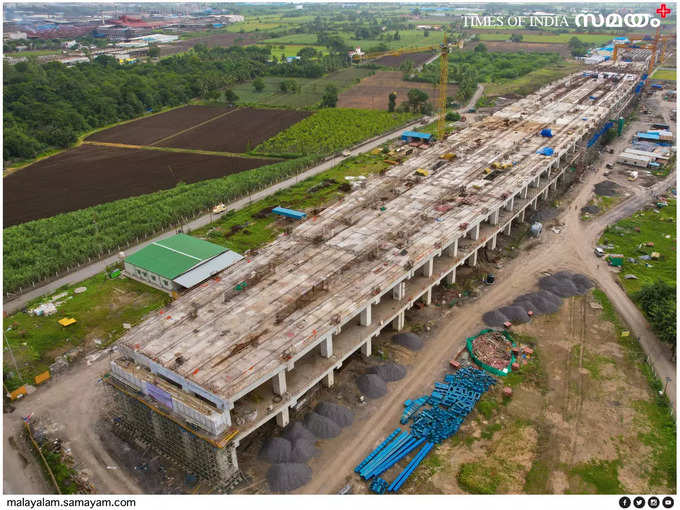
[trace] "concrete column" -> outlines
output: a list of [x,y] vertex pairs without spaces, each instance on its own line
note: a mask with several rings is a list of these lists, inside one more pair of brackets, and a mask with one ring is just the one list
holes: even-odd
[[433,273],[433,258],[427,261],[422,267],[422,275],[427,278],[431,278]]
[[524,223],[525,219],[525,215],[526,209],[523,209],[520,215],[519,214],[520,222],[523,223]]
[[328,334],[328,336],[321,342],[320,347],[320,353],[323,358],[330,358],[333,354],[333,345],[332,334]]
[[432,297],[432,290],[433,289],[429,288],[426,293],[422,296],[422,300],[427,306],[431,305]]
[[477,265],[477,259],[478,249],[475,249],[472,256],[472,264],[471,264],[473,267]]
[[273,392],[277,395],[282,396],[286,393],[287,389],[287,383],[286,379],[285,370],[282,370],[276,375],[272,378],[273,386]]
[[361,352],[364,357],[370,357],[372,352],[372,339],[369,338],[361,347]]
[[287,405],[276,415],[276,422],[278,426],[282,428],[286,427],[289,423],[290,422],[289,413],[289,409]]
[[510,199],[507,203],[506,201],[505,210],[508,211],[512,211],[514,208],[514,196],[510,198]]
[[557,185],[558,179],[555,179],[555,180],[552,184],[553,191],[556,192],[557,190]]
[[397,316],[396,315],[392,322],[392,326],[395,331],[399,331],[404,328],[405,318],[405,314],[402,310]]
[[510,236],[511,232],[511,228],[512,222],[510,221],[505,228],[505,232],[504,230],[505,235]]
[[334,384],[334,370],[332,370],[327,374],[325,375],[322,381],[323,386],[327,388],[331,388]]
[[238,462],[236,452],[236,447],[230,446],[223,449],[216,449],[216,466],[219,472],[220,476],[223,480],[229,480],[238,470]]
[[370,325],[372,320],[371,315],[371,311],[372,305],[369,303],[366,307],[360,314],[360,324],[363,326],[368,326]]
[[445,283],[451,285],[455,284],[456,280],[456,268],[454,267],[445,277]]
[[528,194],[528,186],[521,191],[521,197],[522,199],[526,199]]
[[458,239],[456,239],[451,245],[446,248],[445,252],[446,256],[450,257],[455,258],[458,256]]
[[499,209],[497,210],[491,214],[490,219],[490,224],[496,226],[494,225],[498,225],[499,219]]
[[472,232],[472,239],[474,240],[478,240],[479,238],[480,228],[480,224],[478,223]]
[[401,282],[399,283],[393,287],[392,292],[393,299],[398,301],[403,299],[405,294],[405,282]]
[[491,243],[491,249],[494,250],[496,249],[497,239],[497,234],[495,234],[492,236]]
[[537,206],[538,198],[537,196],[533,201],[532,203],[531,201],[531,206],[532,210],[537,210]]

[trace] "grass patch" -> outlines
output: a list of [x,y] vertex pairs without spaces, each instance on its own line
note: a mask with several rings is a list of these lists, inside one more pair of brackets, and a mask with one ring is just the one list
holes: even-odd
[[544,68],[533,71],[525,75],[503,83],[485,83],[485,93],[488,97],[501,96],[510,94],[527,95],[537,90],[548,83],[563,77],[576,71],[579,69],[579,65],[572,62],[561,62],[561,63],[548,66]]
[[[345,193],[339,188],[347,183],[344,176],[353,176],[373,174],[389,167],[389,164],[384,162],[382,155],[363,154],[346,160],[332,169],[309,178],[291,187],[277,192],[238,211],[231,211],[215,222],[192,232],[194,236],[204,238],[213,243],[219,244],[237,252],[242,253],[250,249],[255,249],[275,239],[283,230],[285,222],[279,221],[275,215],[266,213],[267,209],[280,205],[292,209],[309,211],[335,201]],[[326,184],[315,191],[309,189]]]
[[[582,363],[583,368],[587,369],[592,379],[597,380],[602,380],[603,376],[601,372],[603,366],[608,363],[609,364],[616,365],[615,360],[592,352],[584,348]],[[571,354],[572,361],[574,366],[578,366],[581,346],[577,345],[572,347]]]
[[[621,283],[629,296],[647,284],[651,284],[658,280],[662,280],[672,286],[676,286],[676,199],[668,200],[668,206],[661,209],[645,209],[607,228],[598,242],[604,245],[610,243],[615,247],[607,251],[614,253],[621,253],[625,255],[623,269],[619,276]],[[643,255],[649,255],[653,252],[659,252],[662,257],[658,260],[641,261],[637,258]],[[628,280],[622,277],[626,274],[634,274],[638,280]],[[634,264],[628,262],[628,258],[634,258],[638,261]],[[644,245],[649,242],[654,242],[653,248]]]
[[473,494],[496,494],[498,488],[502,481],[502,478],[497,469],[485,462],[473,462],[462,464],[457,475],[457,480],[460,487],[467,492]]
[[614,494],[621,494],[626,492],[618,478],[618,470],[621,463],[619,459],[610,461],[592,461],[573,467],[570,472],[571,476],[580,478],[580,480],[574,480],[574,489],[570,483],[570,493],[577,493]]
[[650,79],[667,80],[672,81],[676,81],[676,69],[657,69]]
[[583,42],[588,43],[594,43],[598,44],[610,42],[617,34],[598,34],[576,33],[548,34],[535,34],[524,32],[524,33],[515,31],[514,32],[498,33],[480,33],[478,34],[481,41],[504,41],[509,40],[512,33],[520,33],[523,37],[521,42],[538,43],[545,43],[564,44],[568,43],[571,38],[575,36]]
[[[130,279],[109,279],[103,272],[76,284],[58,289],[53,295],[67,293],[57,301],[63,300],[56,314],[49,316],[32,316],[22,311],[6,317],[3,323],[6,338],[18,363],[21,377],[17,374],[11,358],[5,349],[4,366],[4,383],[10,391],[25,383],[32,384],[35,376],[49,368],[55,357],[73,348],[98,339],[101,343],[94,346],[105,347],[124,334],[123,323],[137,324],[148,313],[161,307],[171,299],[163,292]],[[78,322],[65,328],[56,322],[63,317],[74,317]],[[31,309],[41,302],[49,300],[49,296],[30,302],[25,309]],[[76,295],[72,290],[82,286],[86,287],[87,291]]]
[[503,426],[499,423],[495,423],[487,426],[481,433],[481,438],[484,439],[492,439],[495,433],[501,430]]
[[483,397],[479,401],[476,407],[477,411],[483,416],[487,419],[490,419],[493,414],[498,407],[498,403],[495,398],[490,395],[489,393],[485,393]]

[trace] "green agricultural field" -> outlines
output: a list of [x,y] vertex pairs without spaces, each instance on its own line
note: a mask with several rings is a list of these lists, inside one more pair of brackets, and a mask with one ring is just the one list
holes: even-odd
[[515,79],[502,83],[489,83],[485,84],[485,93],[488,97],[501,96],[511,94],[527,95],[550,82],[558,79],[577,71],[581,67],[577,64],[572,62],[561,62],[561,63],[542,68]]
[[[327,85],[331,84],[336,86],[339,92],[356,84],[363,78],[371,74],[371,70],[353,67],[340,70],[315,79],[303,78],[293,78],[300,86],[300,91],[293,93],[280,93],[279,85],[282,81],[291,79],[284,77],[273,77],[269,76],[261,77],[266,86],[262,92],[255,92],[251,82],[236,85],[231,89],[239,96],[238,104],[255,104],[265,106],[270,106],[296,108],[309,108],[319,104]],[[272,52],[276,56],[276,48]]]
[[[354,38],[354,33],[350,32],[336,32],[344,40],[346,44],[352,47],[360,47],[365,51],[370,51],[372,47],[384,44],[388,50],[436,45],[443,41],[444,32],[436,31],[430,31],[428,37],[424,37],[424,30],[401,30],[399,33],[400,40],[391,40],[363,39],[359,40]],[[295,44],[312,45],[317,44],[317,34],[303,33],[283,36],[265,40],[264,43],[279,44]],[[387,34],[392,36],[395,31],[388,31]]]
[[391,113],[379,111],[352,109],[329,108],[318,111],[311,116],[304,119],[259,145],[253,150],[253,154],[328,154],[353,145],[361,141],[398,127],[417,117],[414,113]]
[[[61,301],[56,314],[49,316],[34,316],[21,312],[6,317],[3,322],[5,338],[17,363],[21,377],[17,373],[12,358],[6,348],[4,358],[4,373],[12,377],[5,377],[5,385],[11,391],[24,384],[33,384],[34,377],[46,370],[56,357],[78,346],[86,347],[85,352],[109,345],[124,333],[123,323],[136,324],[149,312],[158,309],[171,299],[166,293],[126,278],[110,279],[102,273],[76,284],[60,288],[53,295],[33,301],[26,308],[31,309],[57,295],[66,294],[55,301]],[[64,317],[74,318],[78,321],[66,328],[56,322]],[[77,287],[86,287],[86,291],[79,294],[73,293]]]
[[[645,285],[661,280],[672,286],[676,286],[676,200],[670,200],[668,207],[642,210],[608,228],[600,239],[600,245],[610,243],[615,247],[606,251],[613,253],[621,253],[625,255],[625,259],[622,270],[619,276],[621,282],[628,294],[632,294]],[[638,257],[650,254],[657,251],[662,257],[658,260],[640,261]],[[622,277],[626,274],[634,274],[638,279],[626,279]],[[653,247],[639,246],[649,242],[655,243]],[[637,264],[629,263],[627,258],[636,258]]]
[[652,79],[676,81],[676,69],[657,69],[651,77]]
[[243,254],[247,249],[256,249],[273,240],[280,234],[284,225],[276,221],[278,217],[272,214],[257,214],[263,211],[280,205],[292,209],[309,211],[335,201],[345,193],[340,188],[346,181],[344,177],[374,174],[390,166],[384,159],[383,155],[362,154],[344,161],[330,170],[309,178],[289,188],[279,191],[271,196],[256,202],[241,210],[228,213],[212,224],[192,232],[191,235],[203,238]]
[[[575,33],[549,34],[536,34],[519,31],[511,32],[520,34],[524,37],[521,42],[546,43],[550,43],[567,44],[572,37],[578,37],[582,42],[600,44],[610,42],[617,34],[597,34]],[[511,33],[480,33],[479,38],[483,41],[504,41],[509,40]]]
[[241,23],[236,23],[229,25],[226,29],[227,32],[236,33],[240,33],[259,32],[263,31],[272,30],[284,26],[284,23],[278,22],[253,22],[248,21]]

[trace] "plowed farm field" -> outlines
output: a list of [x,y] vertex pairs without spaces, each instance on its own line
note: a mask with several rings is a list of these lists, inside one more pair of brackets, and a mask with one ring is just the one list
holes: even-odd
[[145,117],[92,134],[85,140],[100,142],[145,145],[151,145],[167,137],[232,111],[234,108],[199,106],[185,106],[167,112]]
[[167,138],[156,145],[166,147],[215,151],[220,152],[242,153],[248,151],[264,141],[308,116],[311,112],[294,110],[238,108],[239,109],[217,117],[196,127]]
[[87,138],[87,142],[99,142],[145,146],[153,146],[183,149],[236,153],[246,152],[257,145],[308,116],[311,112],[296,110],[213,107],[206,106],[188,106],[117,126],[94,134]]
[[[387,110],[389,94],[393,91],[397,92],[397,105],[407,100],[407,94],[410,89],[420,89],[429,95],[430,99],[436,101],[437,89],[429,83],[406,81],[402,79],[403,73],[399,71],[378,71],[373,75],[363,79],[356,85],[340,94],[337,106],[341,108],[355,108],[364,109]],[[455,96],[457,89],[456,85],[448,85],[447,96]]]
[[374,61],[375,64],[388,67],[397,67],[407,60],[409,60],[413,62],[415,66],[419,66],[425,63],[429,59],[434,56],[432,52],[423,52],[421,53],[417,53],[398,55],[394,56],[390,55],[379,58]]
[[37,162],[4,178],[4,227],[133,196],[145,194],[174,187],[180,182],[191,183],[241,172],[271,163],[274,160],[205,155],[194,153],[181,153],[158,150],[145,150],[83,145]]

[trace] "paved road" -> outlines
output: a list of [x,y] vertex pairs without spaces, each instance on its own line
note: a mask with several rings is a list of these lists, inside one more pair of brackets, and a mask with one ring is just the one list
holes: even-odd
[[458,110],[461,114],[467,113],[470,109],[475,108],[476,103],[481,97],[484,91],[484,87],[481,83],[477,85],[477,88],[474,94],[466,106]]
[[[118,255],[117,254],[83,267],[63,277],[29,291],[14,299],[4,303],[3,308],[6,313],[11,314],[21,309],[28,302],[43,295],[48,294],[65,285],[76,283],[93,276],[105,270],[107,266],[119,261]],[[228,204],[227,211],[241,208],[252,202],[269,196],[282,189],[287,188],[302,180],[328,170],[343,161],[347,157],[333,157],[320,164],[309,169],[302,173],[249,196]],[[395,135],[404,130],[431,122],[427,116],[424,120],[420,119],[389,133],[361,144],[350,150],[351,156],[355,156],[373,149],[395,138]],[[220,215],[206,214],[186,224],[181,229],[186,232],[194,230],[209,224]],[[174,233],[173,229],[127,249],[129,252],[133,252]]]

